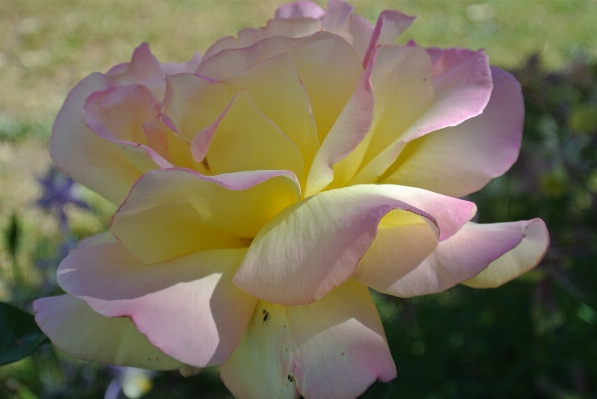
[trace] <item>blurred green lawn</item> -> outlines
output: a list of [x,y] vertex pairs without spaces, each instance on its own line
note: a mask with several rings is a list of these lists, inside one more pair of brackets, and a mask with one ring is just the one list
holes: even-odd
[[[51,122],[67,93],[77,81],[94,71],[104,72],[115,64],[128,61],[134,48],[143,41],[149,42],[155,54],[163,61],[185,61],[196,51],[204,52],[213,41],[247,26],[263,26],[282,1],[258,0],[1,0],[0,6],[0,134],[9,137],[33,133],[47,139]],[[399,41],[404,42],[411,38],[424,46],[458,46],[476,49],[485,48],[494,64],[508,68],[519,66],[531,53],[540,52],[547,68],[560,69],[577,57],[597,58],[597,0],[494,0],[481,3],[473,0],[354,0],[357,11],[373,22],[382,9],[393,8],[420,17]]]

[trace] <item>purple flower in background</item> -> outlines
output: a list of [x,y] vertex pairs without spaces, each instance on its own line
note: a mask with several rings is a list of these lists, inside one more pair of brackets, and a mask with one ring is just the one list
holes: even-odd
[[73,204],[78,207],[84,209],[90,209],[89,205],[81,199],[76,190],[75,182],[72,179],[56,170],[52,165],[46,175],[42,178],[36,178],[42,187],[43,191],[40,199],[36,200],[36,205],[42,209],[54,214],[60,222],[60,227],[62,234],[66,237],[64,241],[69,241],[69,233],[68,218],[65,212],[65,208],[68,203]]

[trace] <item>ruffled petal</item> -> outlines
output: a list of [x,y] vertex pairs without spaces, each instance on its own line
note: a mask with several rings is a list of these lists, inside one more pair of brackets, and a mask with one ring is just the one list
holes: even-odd
[[274,37],[262,40],[248,47],[224,50],[205,60],[197,70],[197,74],[219,80],[261,63],[268,59],[287,52],[291,57],[299,77],[307,92],[311,104],[320,143],[324,139],[354,91],[363,72],[363,68],[356,52],[348,43],[339,36],[326,32],[319,32],[307,37],[297,38]]
[[[300,150],[306,165],[310,164],[319,145],[314,121],[308,97],[290,56],[285,52],[247,69],[241,70],[221,80],[217,80],[195,75],[184,74],[168,77],[168,88],[163,112],[172,122],[177,130],[186,141],[193,141],[193,153],[196,160],[203,160],[215,129],[227,111],[233,97],[243,90],[248,91],[257,109],[273,122]],[[199,108],[203,112],[195,112]],[[304,174],[302,170],[297,175]]]
[[171,165],[166,167],[179,167],[192,169],[204,174],[210,174],[204,164],[194,161],[189,143],[185,142],[178,133],[172,131],[163,121],[163,114],[158,121],[147,122],[143,124],[143,131],[146,137],[149,148],[160,156],[163,161],[159,164],[163,169],[166,164]]
[[297,398],[301,395],[307,398],[326,398],[334,399],[355,398],[361,394],[376,380],[387,382],[396,377],[396,369],[392,359],[378,313],[366,287],[352,280],[333,290],[320,300],[310,305],[288,307],[259,301],[252,319],[238,348],[221,368],[222,380],[238,399],[277,398]]
[[91,310],[86,303],[69,295],[41,298],[32,303],[36,313],[35,320],[42,330],[61,351],[78,359],[131,367],[155,370],[172,370],[184,366],[181,362],[170,357],[155,347],[138,331],[130,320],[124,317],[110,318],[101,315]]
[[416,17],[407,15],[395,10],[385,10],[380,13],[375,27],[372,33],[370,41],[363,59],[363,65],[367,65],[373,53],[378,46],[394,44],[395,40],[407,29],[408,29]]
[[[310,165],[319,146],[315,123],[311,110],[311,105],[305,89],[289,54],[284,53],[267,60],[253,67],[223,79],[220,83],[228,88],[231,92],[237,90],[247,90],[259,111],[261,112],[295,144],[303,155],[305,166]],[[302,169],[299,174],[303,174]]]
[[322,192],[288,207],[263,226],[252,242],[248,252],[234,279],[235,283],[252,295],[264,300],[285,305],[309,304],[321,298],[332,289],[348,280],[376,236],[380,220],[393,209],[402,209],[424,217],[441,241],[446,240],[457,232],[473,215],[475,208],[472,203],[413,188],[390,185],[363,185]]
[[164,96],[166,72],[155,56],[151,52],[148,43],[143,43],[134,50],[131,62],[118,65],[109,70],[106,74],[110,86],[123,86],[137,84],[143,85],[150,89],[155,97],[161,100]]
[[[146,86],[159,101],[163,98],[165,89],[165,69],[151,53],[148,45],[144,43],[134,50],[131,62],[115,66],[105,74],[93,73],[77,84],[68,95],[53,125],[50,146],[50,153],[54,163],[59,170],[115,204],[120,204],[127,194],[132,184],[142,173],[137,166],[144,170],[153,163],[162,161],[157,157],[147,164],[148,154],[143,148],[137,149],[125,145],[126,155],[112,142],[104,140],[87,127],[83,107],[87,98],[93,93],[117,86],[140,84]],[[131,159],[136,165],[132,164]]]
[[314,195],[321,191],[333,181],[348,181],[358,169],[359,163],[340,163],[338,168],[337,164],[348,156],[362,141],[369,131],[373,120],[374,100],[370,79],[373,63],[372,61],[367,68],[354,92],[319,149],[316,155],[310,170],[305,191],[305,198]]
[[167,169],[147,172],[136,182],[129,195],[112,219],[111,231],[135,256],[145,263],[163,261],[198,251],[222,248],[246,247],[251,237],[255,236],[263,224],[270,220],[282,210],[300,198],[300,188],[293,174],[286,171],[251,171],[208,177],[187,169]]
[[380,229],[376,240],[361,261],[355,273],[355,278],[378,291],[401,297],[409,297],[441,292],[478,274],[494,261],[521,244],[523,237],[520,227],[520,222],[513,224],[478,224],[469,222],[453,236],[447,240],[439,243],[435,249],[431,245],[432,240],[429,233],[416,226],[402,226]]
[[151,343],[165,353],[187,364],[198,367],[220,364],[230,355],[238,343],[254,309],[256,301],[233,284],[231,279],[245,253],[245,249],[231,249],[200,252],[168,262],[149,265],[143,264],[133,256],[119,243],[107,243],[73,251],[60,264],[58,272],[58,283],[70,294],[85,301],[93,310],[107,317],[128,317],[139,331],[147,337]]
[[266,170],[287,170],[293,172],[300,180],[302,176],[304,167],[302,155],[296,145],[256,108],[255,104],[247,91],[243,90],[235,96],[220,118],[204,132],[210,133],[211,139],[201,132],[194,137],[191,147],[195,147],[196,139],[200,138],[198,147],[208,147],[207,154],[201,159],[196,159],[204,164],[213,175],[243,171]]
[[474,288],[490,288],[497,287],[525,273],[537,265],[543,258],[548,250],[550,241],[548,232],[544,222],[540,219],[534,219],[529,221],[512,222],[489,225],[496,229],[510,230],[517,232],[521,232],[524,237],[519,245],[492,262],[487,268],[471,279],[464,282],[463,284]]
[[[489,100],[493,86],[488,59],[483,51],[474,52],[456,49],[446,51],[445,56],[438,58],[428,73],[432,75],[421,78],[433,84],[431,103],[422,103],[423,97],[419,93],[415,99],[420,107],[404,104],[409,112],[404,120],[394,120],[391,113],[385,111],[381,113],[386,119],[380,119],[380,133],[376,128],[363,163],[363,167],[350,184],[358,184],[382,181],[394,171],[393,165],[404,147],[408,142],[434,131],[447,127],[456,126],[469,119],[482,113]],[[375,64],[380,65],[379,52]],[[392,104],[390,92],[389,100],[383,104]],[[401,128],[393,130],[394,122]],[[374,93],[376,88],[374,80]],[[413,48],[417,46],[407,46]]]
[[383,182],[420,187],[454,197],[462,197],[480,189],[493,178],[502,175],[517,159],[520,147],[524,117],[524,106],[520,86],[513,76],[495,67],[491,67],[493,88],[490,99],[482,114],[453,127],[442,129],[419,138],[407,144],[390,172]]
[[144,144],[148,143],[141,127],[143,123],[156,120],[160,112],[160,105],[147,88],[141,85],[132,85],[128,86],[116,86],[100,91],[95,92],[89,96],[85,102],[84,109],[88,126],[99,135],[107,139],[125,141]]
[[[365,137],[348,156],[336,164],[334,170],[340,172],[330,187],[336,188],[351,184],[358,178],[362,171],[357,174],[357,171],[373,159],[390,144],[396,141],[408,126],[427,111],[433,102],[434,96],[431,80],[431,66],[429,58],[422,48],[414,46],[387,46],[379,48],[375,56],[375,61],[369,63],[368,68],[372,66],[371,79],[375,104],[372,126]],[[367,176],[371,180],[365,181],[360,178],[360,183],[372,183],[377,176]]]
[[104,90],[109,86],[106,77],[98,73],[94,73],[85,78],[74,87],[68,95],[53,125],[50,146],[50,154],[57,169],[115,204],[120,204],[127,194],[129,189],[141,173],[112,142],[103,139],[87,127],[83,107],[88,96],[94,92]]
[[247,28],[243,29],[238,32],[238,39],[232,36],[228,36],[218,40],[206,51],[204,60],[224,50],[248,47],[261,40],[276,36],[291,38],[305,37],[322,30],[322,24],[320,20],[309,17],[298,17],[289,19],[276,18],[268,21],[266,26],[257,29],[253,28]]
[[[288,19],[272,19],[268,21],[266,26],[257,30],[255,37],[255,39],[252,44],[258,41],[275,36],[281,36],[291,38],[298,38],[308,36],[322,30],[322,24],[320,20],[309,17],[303,17],[290,20]],[[238,33],[240,37],[242,31]]]
[[295,1],[297,2],[288,3],[281,6],[276,10],[275,14],[275,18],[289,19],[302,18],[309,18],[318,19],[324,16],[325,12],[320,6],[313,2],[309,1]]
[[340,36],[353,46],[358,54],[360,59],[363,60],[371,39],[373,33],[374,27],[367,19],[359,15],[353,14],[354,6],[342,0],[329,0],[327,6],[326,13],[322,20],[325,30]]
[[220,115],[236,92],[231,92],[224,86],[219,84],[217,80],[191,74],[183,73],[166,77],[167,86],[162,115],[167,126],[180,135],[183,140],[189,144],[197,132],[213,123]]
[[116,86],[91,94],[87,99],[84,107],[87,126],[101,137],[115,144],[114,151],[122,151],[129,161],[142,172],[162,167],[163,168],[173,166],[151,148],[146,145],[148,141],[143,129],[143,124],[157,120],[160,112],[160,105],[146,87],[141,85],[133,85],[129,86]]
[[172,75],[180,73],[193,73],[198,67],[202,59],[200,52],[196,52],[191,58],[190,60],[185,63],[168,63],[162,64],[162,68],[167,75]]

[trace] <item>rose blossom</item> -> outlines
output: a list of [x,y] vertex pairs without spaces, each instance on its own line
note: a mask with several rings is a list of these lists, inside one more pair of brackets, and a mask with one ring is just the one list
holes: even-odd
[[70,92],[54,124],[50,151],[55,164],[63,172],[120,206],[112,218],[110,232],[84,240],[59,266],[58,281],[67,294],[35,301],[36,321],[58,347],[77,358],[156,370],[180,369],[187,374],[205,366],[220,365],[223,381],[237,398],[346,398],[359,396],[374,380],[389,381],[397,375],[383,329],[367,287],[402,298],[439,292],[460,283],[475,287],[497,287],[537,265],[548,247],[548,235],[542,220],[482,225],[470,222],[476,206],[460,199],[506,171],[519,156],[524,109],[519,85],[510,74],[489,65],[485,52],[460,49],[424,49],[415,44],[393,45],[395,39],[414,19],[396,11],[383,11],[374,27],[342,0],[330,0],[326,11],[308,0],[284,5],[264,28],[240,30],[238,38],[226,37],[186,64],[159,64],[145,43],[135,50],[131,62],[85,78]]

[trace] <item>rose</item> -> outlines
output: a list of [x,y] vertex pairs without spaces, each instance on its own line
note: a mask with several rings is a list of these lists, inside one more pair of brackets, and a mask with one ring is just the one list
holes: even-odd
[[350,4],[331,0],[326,11],[313,3],[303,1],[282,6],[265,28],[241,30],[237,38],[226,37],[186,64],[159,64],[145,43],[135,50],[131,62],[85,78],[71,91],[54,124],[50,155],[59,169],[120,206],[111,220],[111,232],[85,240],[60,265],[57,280],[68,294],[35,301],[37,323],[59,348],[78,358],[159,370],[180,368],[185,374],[206,366],[221,364],[222,379],[238,398],[286,397],[339,398],[359,396],[374,380],[389,381],[396,373],[377,311],[366,288],[403,297],[435,293],[462,282],[473,287],[497,287],[536,266],[546,250],[549,238],[542,220],[482,225],[469,222],[475,211],[474,204],[457,198],[478,190],[513,164],[520,148],[523,108],[519,85],[510,74],[490,66],[483,51],[423,49],[412,42],[405,46],[391,43],[414,19],[395,11],[383,11],[375,27],[353,13]]

